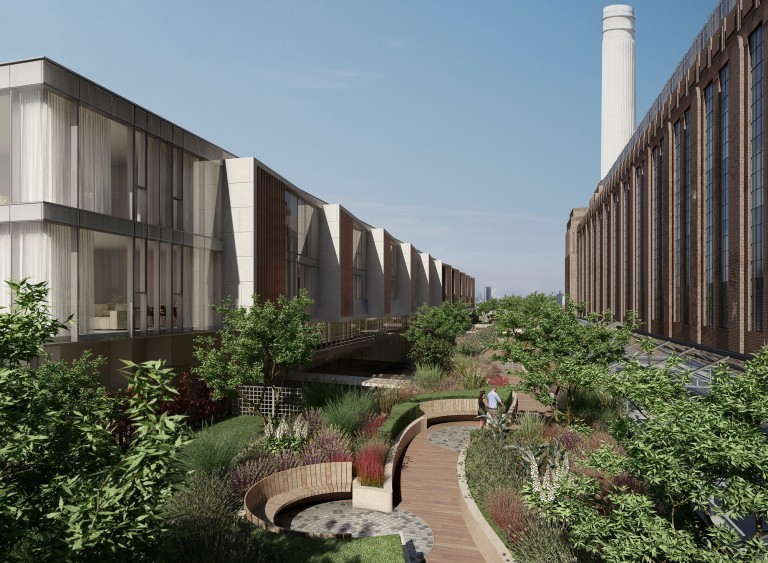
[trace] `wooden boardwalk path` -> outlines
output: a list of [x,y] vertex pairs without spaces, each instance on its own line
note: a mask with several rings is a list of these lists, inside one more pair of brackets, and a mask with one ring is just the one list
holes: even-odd
[[[434,546],[426,558],[427,563],[462,563],[484,560],[463,520],[460,509],[461,500],[457,480],[458,452],[434,444],[429,441],[429,435],[432,431],[452,426],[479,426],[479,422],[450,422],[430,426],[427,431],[420,433],[409,445],[403,458],[399,481],[401,502],[396,506],[420,516],[431,528],[434,535]],[[529,411],[551,416],[551,409],[525,394],[518,394],[518,413]],[[513,385],[520,380],[517,376],[507,375],[509,382]],[[503,371],[513,368],[512,364],[501,365]]]
[[478,422],[452,422],[430,426],[428,430],[419,434],[410,444],[404,455],[400,477],[400,488],[402,500],[398,507],[418,515],[428,523],[434,533],[434,545],[426,560],[431,563],[465,563],[469,561],[482,561],[482,557],[469,533],[460,512],[461,499],[457,481],[457,472],[458,452],[429,443],[428,434],[434,430],[451,426],[478,426]]

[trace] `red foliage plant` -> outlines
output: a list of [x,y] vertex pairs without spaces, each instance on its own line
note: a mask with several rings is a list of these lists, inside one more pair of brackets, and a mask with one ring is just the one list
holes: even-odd
[[376,416],[370,417],[359,433],[360,436],[366,438],[371,438],[377,435],[379,429],[384,423],[388,417],[388,413],[383,413]]
[[174,381],[178,393],[171,402],[166,405],[165,410],[171,414],[183,414],[188,416],[187,423],[193,424],[207,419],[217,414],[226,414],[229,410],[229,402],[225,399],[216,401],[212,400],[212,394],[206,383],[187,370],[183,370]]
[[536,517],[526,505],[517,491],[506,489],[495,489],[488,498],[487,503],[488,513],[495,523],[503,529],[510,541],[517,543],[522,539],[529,527],[535,523]]
[[508,384],[508,377],[500,373],[492,373],[486,375],[487,379],[489,385],[503,386]]
[[355,457],[355,466],[360,483],[365,486],[381,487],[384,483],[384,464],[389,447],[385,442],[379,439],[372,439],[364,445]]

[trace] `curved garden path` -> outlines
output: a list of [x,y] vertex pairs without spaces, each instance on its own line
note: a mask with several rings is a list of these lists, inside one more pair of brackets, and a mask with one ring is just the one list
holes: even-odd
[[[482,557],[463,520],[460,507],[461,499],[457,479],[457,466],[462,435],[467,436],[458,429],[479,427],[479,422],[466,421],[435,424],[414,438],[405,452],[399,474],[401,500],[397,506],[420,517],[431,527],[434,537],[433,546],[425,561],[436,563],[464,563],[468,561],[483,561]],[[525,394],[518,393],[518,413],[529,411],[551,416],[551,410]],[[514,372],[519,366],[509,363],[499,365],[505,373]],[[510,384],[519,383],[519,377],[508,374],[507,379]]]
[[402,500],[397,506],[421,517],[431,528],[434,535],[434,544],[426,559],[430,562],[464,563],[468,561],[482,561],[482,557],[467,528],[461,515],[460,506],[461,499],[457,481],[457,473],[458,451],[431,442],[428,437],[434,432],[453,427],[478,427],[479,422],[452,422],[433,425],[412,440],[404,454],[400,476],[400,489]]

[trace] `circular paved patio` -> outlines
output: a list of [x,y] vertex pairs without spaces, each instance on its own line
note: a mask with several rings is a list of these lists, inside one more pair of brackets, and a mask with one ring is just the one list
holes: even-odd
[[396,508],[391,514],[372,510],[353,508],[351,500],[342,500],[322,503],[310,506],[304,506],[281,513],[277,518],[276,524],[284,528],[306,532],[339,534],[348,533],[354,538],[358,538],[402,533],[406,543],[406,552],[409,563],[416,563],[424,560],[434,545],[434,537],[432,531],[423,519],[407,511]]

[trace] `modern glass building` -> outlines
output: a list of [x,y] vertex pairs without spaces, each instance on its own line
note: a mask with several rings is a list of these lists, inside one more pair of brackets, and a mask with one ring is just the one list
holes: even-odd
[[[368,327],[382,327],[390,317],[409,317],[422,303],[437,304],[444,300],[473,300],[474,279],[358,219],[340,205],[330,205],[298,188],[254,158],[240,158],[46,58],[0,64],[0,278],[48,280],[51,309],[59,319],[74,315],[73,330],[61,332],[51,349],[55,357],[71,357],[88,347],[107,357],[113,374],[120,358],[139,360],[162,357],[175,364],[191,363],[191,336],[217,328],[217,318],[209,308],[229,295],[235,304],[249,305],[255,292],[265,299],[294,295],[304,287],[315,300],[310,317],[327,323],[326,341],[348,339]],[[0,287],[0,306],[10,305],[11,293]]]

